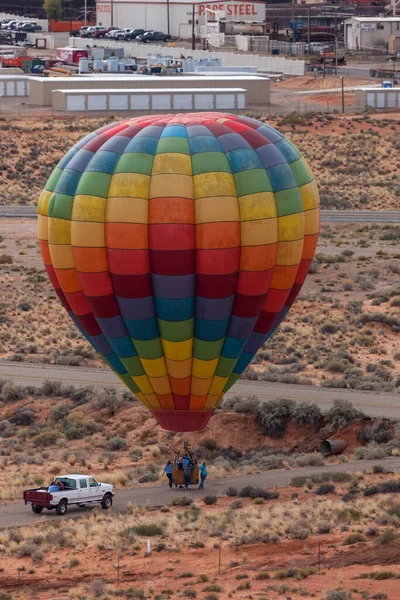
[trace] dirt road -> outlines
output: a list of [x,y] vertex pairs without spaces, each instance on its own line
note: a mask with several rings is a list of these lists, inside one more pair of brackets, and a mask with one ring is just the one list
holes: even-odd
[[[181,489],[175,489],[169,490],[166,483],[160,486],[144,487],[117,491],[114,501],[113,511],[123,512],[128,502],[142,505],[148,502],[154,506],[161,506],[169,503],[174,496],[187,494],[197,500],[208,494],[223,495],[229,486],[240,488],[246,485],[261,486],[265,488],[288,485],[293,477],[301,475],[310,475],[314,473],[345,471],[349,473],[356,473],[365,469],[369,469],[378,462],[388,471],[396,472],[400,470],[400,457],[378,460],[358,461],[353,463],[328,465],[321,467],[310,467],[287,470],[275,470],[252,475],[240,476],[206,481],[206,490],[202,491],[192,488],[187,492]],[[0,529],[11,527],[35,524],[44,518],[51,520],[65,518],[76,518],[90,514],[94,507],[71,507],[69,511],[65,517],[59,517],[52,511],[46,512],[41,515],[34,514],[29,506],[24,506],[23,501],[3,505],[0,510]]]

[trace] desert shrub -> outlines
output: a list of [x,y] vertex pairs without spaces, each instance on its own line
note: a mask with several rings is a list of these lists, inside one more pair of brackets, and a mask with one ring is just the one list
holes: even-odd
[[258,572],[255,577],[256,580],[266,580],[270,579],[270,577],[269,573],[265,571],[260,571],[262,572]]
[[260,407],[260,400],[254,395],[250,395],[246,397],[240,395],[238,396],[234,396],[223,401],[222,406],[221,405],[222,410],[231,410],[236,413],[253,414],[258,414]]
[[134,588],[132,587],[125,590],[125,597],[129,599],[142,600],[146,600],[146,596],[144,592],[144,591],[139,588]]
[[155,545],[155,551],[160,552],[164,550],[165,550],[166,546],[167,545],[163,542],[160,542]]
[[239,499],[236,499],[231,503],[229,508],[232,510],[237,510],[243,508],[244,504],[243,500]]
[[393,529],[385,529],[377,539],[378,544],[387,544],[393,542],[397,540],[399,536],[395,530]]
[[343,540],[342,545],[351,545],[367,541],[367,539],[363,534],[356,532],[349,535]]
[[210,451],[219,449],[219,447],[216,441],[207,437],[200,442],[200,446],[207,450],[211,450]]
[[203,502],[207,505],[212,505],[217,503],[218,499],[219,498],[215,495],[207,495],[203,498]]
[[93,386],[80,386],[82,387],[75,388],[71,391],[70,396],[71,400],[73,401],[75,405],[81,405],[87,403],[91,397],[93,392]]
[[391,430],[389,424],[387,420],[382,419],[377,421],[371,425],[364,425],[360,430],[358,436],[360,440],[363,444],[367,444],[371,442],[375,442],[379,444],[383,444],[389,442],[392,437]]
[[119,436],[116,436],[109,439],[107,446],[110,450],[115,451],[124,450],[126,449],[128,444],[126,439]]
[[325,600],[350,600],[350,598],[348,594],[344,589],[339,588],[337,589],[328,591],[325,597]]
[[141,449],[139,448],[134,448],[136,449],[132,449],[129,454],[129,458],[134,462],[138,461],[143,457],[143,453]]
[[367,446],[363,446],[356,449],[354,453],[356,459],[360,460],[364,459],[369,460],[383,459],[391,453],[386,451],[385,447],[379,446],[374,443],[372,443]]
[[150,472],[142,475],[137,479],[138,483],[147,483],[154,482],[159,480],[159,474],[156,472]]
[[89,583],[88,587],[89,593],[94,596],[97,597],[103,596],[106,592],[107,588],[105,581],[101,579],[94,579]]
[[384,473],[385,471],[385,469],[383,465],[373,465],[372,470],[374,474]]
[[264,434],[273,437],[279,437],[283,435],[286,429],[287,424],[291,416],[291,412],[294,406],[294,402],[292,400],[284,399],[273,399],[262,404],[260,411],[260,422]]
[[69,563],[69,567],[72,568],[73,568],[79,565],[80,563],[79,559],[76,557],[74,557],[70,559]]
[[351,480],[351,474],[348,473],[343,471],[344,472],[332,472],[330,475],[330,479],[335,482],[346,482]]
[[291,417],[297,426],[307,426],[316,425],[321,423],[322,415],[321,411],[317,405],[313,403],[307,402],[301,402],[294,405],[291,411]]
[[229,497],[235,497],[237,496],[238,492],[237,488],[233,487],[228,487],[228,489],[226,491],[226,495]]
[[301,540],[307,539],[310,534],[311,534],[311,530],[307,520],[305,519],[300,519],[291,525],[286,531],[293,536],[293,538]]
[[323,483],[325,484],[321,484],[315,491],[316,494],[319,495],[326,495],[334,492],[335,491],[335,487],[333,484],[327,483]]
[[275,491],[269,491],[259,487],[249,486],[245,486],[239,491],[238,496],[242,498],[246,497],[254,499],[257,498],[262,498],[266,500],[272,499],[276,499],[279,497],[279,493]]
[[303,487],[305,484],[307,480],[307,477],[305,476],[296,476],[298,477],[293,477],[290,482],[290,485],[294,487]]
[[320,453],[313,452],[311,453],[301,453],[297,454],[297,453],[293,454],[290,460],[292,466],[300,467],[309,466],[322,466],[325,464],[323,458]]
[[114,388],[108,387],[106,388],[99,388],[94,392],[92,397],[93,401],[98,409],[107,409],[110,415],[114,416],[119,408],[123,405],[124,400],[122,394]]
[[32,556],[32,554],[36,551],[37,547],[34,543],[30,542],[26,542],[21,544],[18,548],[17,552],[17,556],[20,558],[28,556]]
[[340,400],[336,399],[333,403],[333,406],[327,411],[326,416],[327,420],[331,423],[333,428],[338,429],[342,429],[346,427],[350,422],[356,419],[366,418],[365,417],[364,413],[355,409],[350,401],[346,400]]
[[20,387],[9,381],[5,381],[1,387],[0,400],[4,402],[12,402],[21,399],[23,395],[23,391]]
[[377,571],[379,572],[364,573],[360,575],[361,580],[362,579],[384,580],[385,580],[393,578],[397,578],[397,577],[396,573],[389,571]]
[[203,591],[208,592],[214,592],[221,593],[223,590],[223,588],[217,584],[213,583],[204,588]]
[[63,404],[56,405],[52,411],[52,420],[56,423],[63,420],[67,418],[70,412],[70,408],[67,404],[63,403]]
[[37,435],[33,437],[33,442],[36,447],[42,448],[56,444],[57,440],[62,438],[62,434],[60,432],[50,428],[46,428]]
[[187,589],[182,592],[182,594],[183,596],[189,598],[195,598],[197,597],[197,593],[195,590]]
[[320,327],[320,331],[321,333],[330,335],[334,334],[339,331],[340,331],[341,328],[339,324],[332,322],[327,322]]
[[318,524],[317,525],[317,530],[318,534],[328,534],[330,533],[332,528],[330,523],[327,521],[325,521]]
[[149,537],[153,536],[162,535],[163,533],[163,528],[160,526],[154,523],[150,523],[146,524],[145,523],[132,527],[133,530],[137,535],[145,537],[147,536]]
[[0,255],[0,264],[13,264],[13,259],[11,255],[5,254],[4,253]]
[[185,496],[176,496],[170,501],[171,506],[189,506],[193,503],[193,499],[189,497]]
[[364,491],[364,496],[369,496],[382,493],[384,494],[386,493],[390,494],[391,493],[400,493],[400,480],[388,480],[390,481],[383,482],[377,485],[367,487]]
[[33,424],[35,420],[35,414],[33,410],[27,407],[18,407],[15,411],[13,415],[10,419],[11,422],[19,426],[28,426]]

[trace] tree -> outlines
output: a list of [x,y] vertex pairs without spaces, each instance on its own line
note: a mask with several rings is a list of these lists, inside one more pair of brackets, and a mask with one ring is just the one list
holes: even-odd
[[43,8],[47,15],[48,19],[60,20],[62,15],[61,0],[44,0],[43,7]]

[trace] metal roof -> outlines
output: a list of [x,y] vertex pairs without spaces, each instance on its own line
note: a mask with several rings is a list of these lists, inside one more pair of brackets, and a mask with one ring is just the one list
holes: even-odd
[[130,89],[128,88],[123,88],[119,89],[111,88],[96,89],[90,88],[92,89],[57,89],[52,91],[52,93],[58,92],[65,94],[83,94],[87,93],[93,94],[108,93],[106,94],[115,93],[121,94],[132,93],[142,94],[145,93],[157,93],[161,94],[168,93],[173,93],[177,94],[186,93],[207,93],[224,92],[228,93],[237,92],[247,92],[247,90],[243,88],[139,88]]
[[361,22],[368,22],[372,23],[379,22],[400,22],[400,17],[381,17],[377,16],[379,17],[352,17],[347,20],[355,20]]

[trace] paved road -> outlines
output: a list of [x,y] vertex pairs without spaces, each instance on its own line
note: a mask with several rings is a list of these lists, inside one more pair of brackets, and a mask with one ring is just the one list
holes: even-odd
[[[400,211],[385,211],[355,210],[322,210],[320,219],[324,222],[353,222],[357,223],[361,222],[384,223],[395,223],[400,222]],[[37,210],[36,206],[0,206],[0,218],[37,218]]]
[[[244,380],[239,380],[225,396],[229,397],[237,394],[249,395],[254,394],[264,401],[273,398],[288,398],[298,401],[308,400],[314,402],[322,408],[327,409],[335,399],[348,399],[358,408],[373,417],[384,416],[388,418],[400,419],[400,393],[381,393],[342,389],[321,388],[316,386],[294,385]],[[101,369],[52,365],[40,365],[29,363],[22,363],[7,361],[0,361],[0,379],[9,379],[20,385],[29,385],[40,386],[46,379],[57,380],[70,384],[78,385],[93,385],[104,386],[108,385],[125,387],[113,372],[108,368]]]
[[[322,467],[310,467],[295,469],[270,471],[258,474],[232,477],[215,480],[207,480],[206,490],[190,489],[188,493],[180,489],[169,490],[166,484],[162,486],[146,487],[118,491],[114,499],[114,511],[121,512],[125,510],[128,502],[142,505],[149,502],[154,506],[161,506],[168,503],[174,496],[188,494],[196,500],[208,494],[223,495],[229,486],[240,488],[246,485],[261,486],[265,488],[288,485],[292,477],[328,471],[332,472],[343,471],[350,473],[356,473],[364,469],[368,469],[378,462],[369,460],[345,464],[326,465]],[[0,513],[0,529],[14,526],[33,525],[44,517],[49,520],[60,519],[54,512],[44,512],[42,516],[32,513],[29,506],[24,506],[23,502],[14,502],[7,505],[2,505]],[[400,471],[400,457],[396,458],[389,458],[379,462],[389,471]],[[67,517],[80,517],[91,513],[92,507],[80,508],[75,506],[67,513]]]

